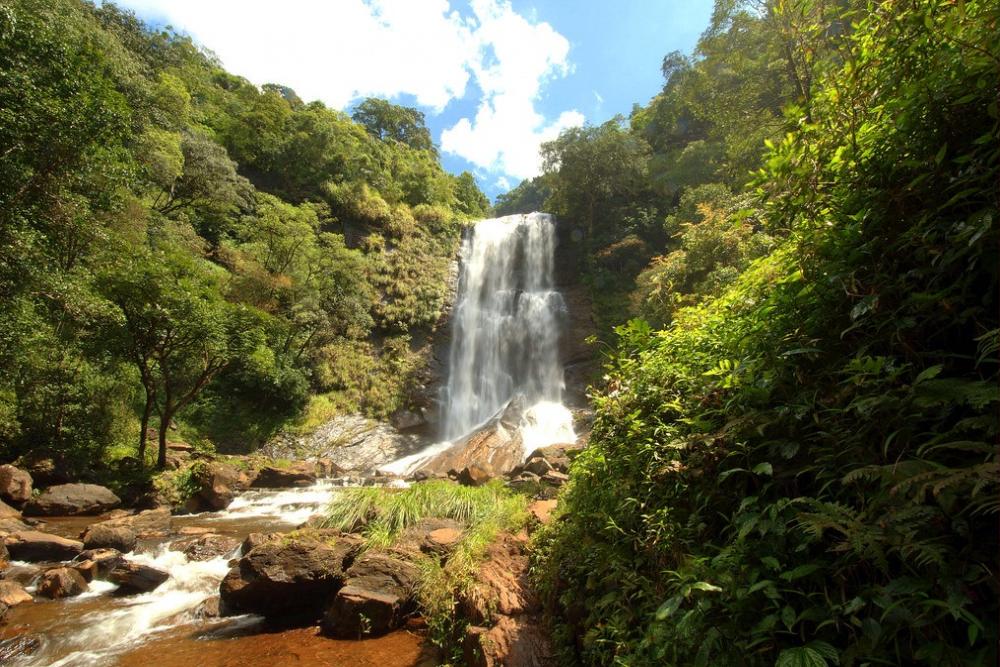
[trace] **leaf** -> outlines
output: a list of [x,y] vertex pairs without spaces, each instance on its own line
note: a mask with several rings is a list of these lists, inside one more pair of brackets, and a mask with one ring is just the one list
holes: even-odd
[[943,369],[943,365],[938,364],[925,369],[916,377],[913,383],[915,385],[927,380],[937,377]]
[[691,589],[706,591],[711,592],[721,592],[723,589],[707,582],[698,581],[690,585]]
[[682,596],[673,596],[665,601],[657,610],[655,614],[656,620],[662,621],[674,614],[680,606],[683,600]]
[[773,476],[773,469],[772,465],[768,462],[762,462],[754,467],[751,471],[755,474],[760,474],[769,476]]
[[781,618],[782,622],[788,630],[792,629],[796,620],[796,613],[793,607],[789,605],[784,607],[781,613]]
[[827,667],[827,662],[817,650],[807,647],[797,647],[781,651],[775,664],[775,667]]
[[823,568],[820,565],[812,563],[807,563],[799,566],[790,571],[782,573],[780,577],[787,581],[792,581],[809,575]]

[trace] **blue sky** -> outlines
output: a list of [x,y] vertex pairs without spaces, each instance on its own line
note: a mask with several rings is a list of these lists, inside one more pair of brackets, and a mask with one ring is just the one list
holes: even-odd
[[327,0],[210,0],[119,0],[149,22],[173,25],[216,53],[228,69],[258,84],[274,82],[292,86],[305,100],[320,99],[332,107],[348,110],[359,99],[372,94],[423,110],[446,167],[452,172],[472,171],[490,198],[539,172],[538,145],[568,126],[601,123],[617,114],[628,114],[634,102],[644,103],[661,88],[660,61],[671,50],[690,52],[709,21],[711,0]]

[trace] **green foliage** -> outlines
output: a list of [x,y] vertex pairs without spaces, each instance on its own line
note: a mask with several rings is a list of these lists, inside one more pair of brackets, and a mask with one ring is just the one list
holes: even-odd
[[[696,304],[671,311],[670,326],[659,332],[639,320],[619,329],[619,352],[609,365],[607,389],[594,397],[598,412],[589,447],[574,460],[571,485],[562,497],[566,516],[538,539],[537,568],[566,664],[843,665],[883,664],[990,665],[997,660],[996,524],[998,483],[997,254],[998,151],[996,8],[990,3],[923,0],[907,4],[874,4],[835,23],[852,29],[839,40],[835,56],[819,59],[827,45],[820,4],[767,5],[760,21],[792,12],[805,47],[793,57],[817,57],[806,92],[786,111],[794,129],[768,149],[757,179],[760,228],[775,238],[776,248]],[[673,275],[704,281],[704,265]],[[734,219],[719,217],[713,236]]]
[[99,8],[81,0],[14,0],[0,7],[0,252],[0,440],[5,459],[37,446],[74,453],[92,461],[142,452],[145,426],[154,418],[174,418],[194,442],[209,438],[228,448],[254,446],[293,421],[314,399],[345,411],[385,414],[402,402],[408,382],[427,358],[409,346],[411,334],[423,336],[440,318],[462,220],[484,215],[489,205],[470,174],[455,177],[443,171],[420,112],[372,99],[358,107],[362,124],[317,102],[305,103],[290,89],[273,83],[260,87],[226,72],[215,58],[172,30],[150,30],[132,14],[105,2]]

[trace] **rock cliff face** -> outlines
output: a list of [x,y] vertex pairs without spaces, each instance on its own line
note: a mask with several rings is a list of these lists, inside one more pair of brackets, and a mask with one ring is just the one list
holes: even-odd
[[559,347],[560,359],[564,369],[566,388],[563,402],[572,409],[586,408],[588,404],[585,393],[587,386],[599,368],[595,347],[586,342],[587,338],[597,333],[593,315],[593,306],[587,287],[583,283],[584,267],[583,231],[576,225],[558,218],[556,222],[557,244],[555,250],[555,280],[557,289],[562,293],[567,311]]

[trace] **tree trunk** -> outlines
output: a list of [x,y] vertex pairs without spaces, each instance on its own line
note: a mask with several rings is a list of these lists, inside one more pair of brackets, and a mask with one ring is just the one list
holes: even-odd
[[160,427],[158,435],[158,445],[157,468],[163,470],[166,465],[167,439],[167,432],[172,419],[176,411],[176,407],[168,396],[164,403],[160,421]]
[[142,470],[145,466],[145,456],[149,421],[154,407],[155,395],[149,388],[145,388],[146,399],[142,417],[140,439],[138,451],[139,469]]

